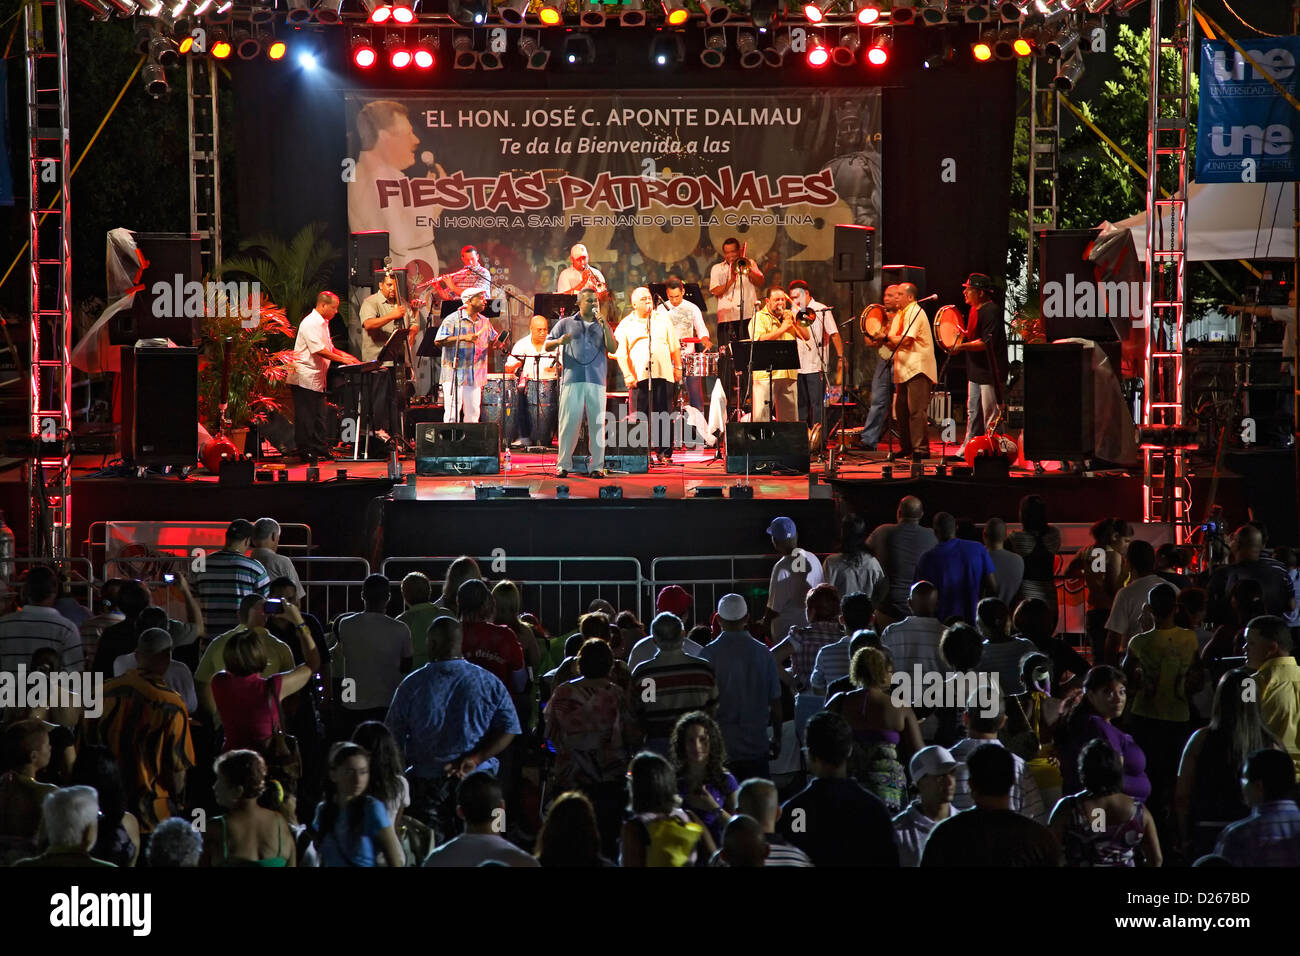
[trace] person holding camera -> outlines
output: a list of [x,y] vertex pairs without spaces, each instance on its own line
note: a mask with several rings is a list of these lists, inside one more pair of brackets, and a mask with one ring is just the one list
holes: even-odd
[[[224,646],[224,669],[211,677],[210,692],[225,731],[224,751],[247,749],[262,752],[266,743],[280,726],[279,702],[307,685],[314,671],[305,663],[267,677],[261,675],[268,662],[260,636],[252,630],[242,630],[231,636]],[[295,607],[287,605],[291,619],[297,617],[305,650],[314,653],[315,646]]]

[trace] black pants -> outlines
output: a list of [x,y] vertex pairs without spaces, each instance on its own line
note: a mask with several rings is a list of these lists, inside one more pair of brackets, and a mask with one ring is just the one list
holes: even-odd
[[[651,393],[651,381],[641,380],[636,387],[636,412],[644,415],[667,416],[672,412],[672,399],[675,387],[673,382],[655,377]],[[665,454],[672,454],[672,430],[667,417],[652,418],[648,416],[647,423],[650,429],[650,446]]]
[[826,389],[820,372],[808,373],[800,372],[798,379],[798,396],[799,418],[807,427],[811,428],[821,423]]
[[396,428],[399,421],[394,383],[395,369],[387,368],[368,374],[365,379],[368,392],[366,398],[369,431],[383,430],[391,435],[396,433]]
[[295,442],[300,455],[320,455],[328,452],[325,435],[325,422],[326,402],[324,393],[311,390],[292,384],[290,389],[295,415]]
[[425,778],[408,775],[411,794],[411,805],[406,812],[429,826],[434,831],[435,845],[439,846],[459,835],[462,831],[463,825],[456,812],[459,778],[452,776],[445,776],[437,778]]

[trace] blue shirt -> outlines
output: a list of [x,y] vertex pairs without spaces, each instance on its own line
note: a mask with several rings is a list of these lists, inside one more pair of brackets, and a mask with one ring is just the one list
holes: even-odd
[[775,660],[765,645],[744,631],[724,633],[702,649],[699,656],[713,665],[718,688],[718,706],[716,718],[723,735],[729,757],[738,760],[765,759],[769,753],[770,702],[781,697],[781,687]]
[[[431,662],[406,676],[397,689],[385,722],[405,754],[413,776],[431,779],[443,777],[445,766],[473,750],[494,730],[519,735],[520,727],[514,705],[504,684],[492,673],[463,659]],[[495,774],[498,760],[494,758],[482,762],[480,769]]]
[[577,383],[606,384],[608,352],[603,327],[599,321],[585,322],[579,317],[567,317],[555,322],[547,339],[551,341],[557,340],[566,334],[572,335],[571,340],[561,347],[563,370],[561,384]]
[[980,595],[983,576],[995,574],[994,566],[987,550],[981,543],[954,538],[937,545],[921,556],[916,565],[913,581],[927,580],[938,588],[938,619],[943,622],[954,615],[968,622],[974,622],[976,608]]
[[474,333],[477,337],[473,343],[459,342],[454,348],[444,347],[442,351],[442,364],[445,373],[449,378],[454,370],[456,384],[481,386],[485,383],[487,374],[487,348],[499,335],[485,315],[480,313],[476,321],[470,320],[466,311],[462,308],[444,319],[436,334],[436,341],[440,342],[449,337]]
[[1214,853],[1226,859],[1235,866],[1283,866],[1292,867],[1300,865],[1300,807],[1292,800],[1267,801],[1254,807],[1250,817],[1230,825],[1220,835]]
[[[371,796],[363,795],[364,806],[360,834],[354,841],[350,833],[348,808],[341,809],[331,830],[323,835],[320,845],[321,865],[327,867],[375,867],[376,852],[373,838],[391,824],[383,803]],[[322,802],[318,806],[313,826],[319,834],[322,829],[322,821],[326,804]]]

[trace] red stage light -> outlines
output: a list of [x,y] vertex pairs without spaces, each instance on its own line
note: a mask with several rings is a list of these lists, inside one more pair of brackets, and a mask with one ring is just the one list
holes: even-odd
[[414,63],[417,68],[426,70],[432,68],[435,62],[433,54],[430,50],[423,48],[419,48],[414,51]]
[[882,47],[873,47],[868,50],[867,57],[868,62],[874,66],[883,66],[888,62],[889,56],[888,50]]
[[232,47],[229,41],[221,39],[214,42],[211,52],[213,57],[217,59],[223,60],[228,58],[232,51]]
[[1018,37],[1013,43],[1013,49],[1016,55],[1020,57],[1027,57],[1033,54],[1033,45],[1031,41],[1024,37]]
[[268,56],[271,60],[276,61],[283,59],[287,51],[287,47],[284,41],[272,41],[268,48]]
[[806,3],[803,8],[804,15],[809,22],[816,23],[821,23],[825,15],[823,10],[815,3]]
[[371,68],[375,64],[377,57],[375,49],[368,45],[359,45],[353,49],[353,61],[359,67],[365,69]]
[[370,13],[369,22],[373,24],[381,24],[387,22],[393,14],[393,8],[388,6],[378,6]]
[[829,52],[825,47],[818,44],[809,51],[807,58],[809,64],[814,67],[822,67],[826,65],[829,60]]
[[390,51],[390,65],[396,69],[403,69],[409,66],[412,61],[412,51],[401,48]]
[[984,62],[989,61],[993,55],[992,47],[987,43],[981,41],[972,45],[972,54],[977,61]]
[[405,25],[413,22],[415,18],[411,8],[404,6],[397,6],[392,8],[392,19],[397,23]]
[[865,6],[857,11],[857,22],[861,25],[867,26],[875,23],[880,17],[880,10],[873,6]]

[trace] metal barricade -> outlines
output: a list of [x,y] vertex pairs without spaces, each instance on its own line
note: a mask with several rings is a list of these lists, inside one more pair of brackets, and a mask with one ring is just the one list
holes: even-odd
[[311,613],[326,626],[340,614],[363,609],[361,594],[364,581],[371,573],[371,565],[367,559],[354,557],[313,556],[291,556],[306,594],[302,603],[302,610]]
[[[475,558],[486,579],[511,579],[521,588],[521,609],[535,613],[551,635],[558,636],[575,628],[579,616],[587,611],[592,600],[599,598],[609,601],[617,610],[632,610],[641,620],[644,577],[639,559],[631,557],[508,556],[499,551],[495,554]],[[448,568],[458,556],[399,556],[386,559],[380,569],[396,586],[405,574],[415,571],[427,574],[433,586],[433,599],[437,599]]]
[[738,593],[747,599],[751,618],[761,618],[766,603],[772,568],[781,555],[775,554],[761,555],[698,555],[664,556],[652,560],[649,583],[651,608],[659,590],[665,586],[678,585],[684,588],[693,598],[693,618],[695,623],[708,624],[720,598],[728,593]]
[[[92,567],[102,569],[104,575],[101,581],[113,576],[139,576],[111,570],[107,566],[110,560],[109,526],[117,524],[138,524],[176,531],[186,529],[207,531],[210,537],[221,538],[228,523],[184,521],[155,521],[123,519],[93,522],[89,527],[83,550]],[[308,556],[312,553],[312,528],[304,523],[281,523],[281,538],[278,550],[289,557]],[[186,548],[160,545],[144,541],[131,551],[139,552],[141,559],[161,554],[178,556],[189,552]],[[142,568],[150,569],[147,562]]]
[[43,566],[52,568],[60,572],[65,584],[62,596],[71,596],[80,604],[93,613],[94,609],[94,592],[93,567],[89,559],[76,557],[57,559],[40,558],[28,556],[16,556],[12,559],[14,564],[14,581],[0,583],[0,611],[7,613],[13,610],[18,599],[21,577],[32,567]]

